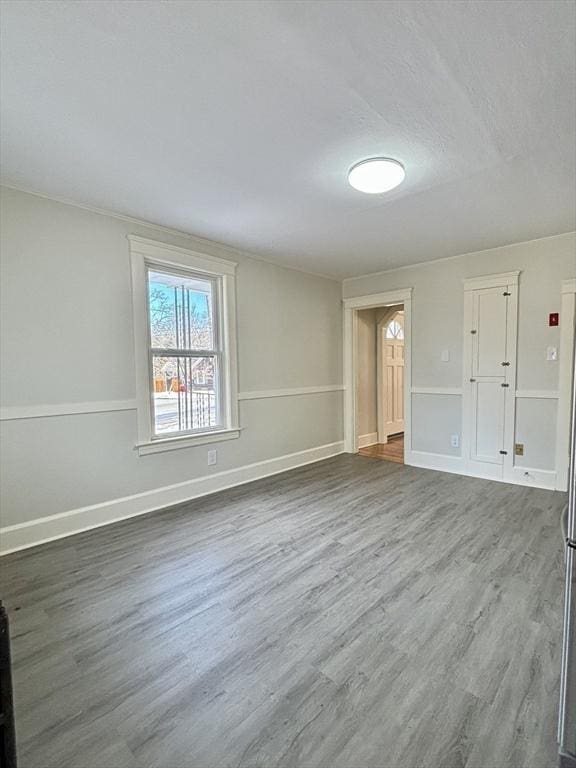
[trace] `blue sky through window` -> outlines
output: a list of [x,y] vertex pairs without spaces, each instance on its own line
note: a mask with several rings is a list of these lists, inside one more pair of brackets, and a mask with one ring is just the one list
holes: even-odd
[[[163,283],[150,280],[149,284],[150,306],[151,319],[154,319],[154,315],[163,311],[160,306],[163,299],[174,313],[174,288]],[[191,305],[201,318],[207,319],[209,314],[208,295],[204,292],[191,290],[189,293]]]
[[212,329],[212,281],[168,273],[157,272],[150,270],[148,277],[149,316],[152,344],[154,348],[176,349],[180,348],[193,349],[211,349],[214,345]]

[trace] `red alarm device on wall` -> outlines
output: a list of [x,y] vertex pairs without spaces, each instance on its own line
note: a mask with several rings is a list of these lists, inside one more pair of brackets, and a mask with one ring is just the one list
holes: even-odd
[[558,326],[559,324],[559,314],[557,313],[550,313],[549,316],[549,326]]

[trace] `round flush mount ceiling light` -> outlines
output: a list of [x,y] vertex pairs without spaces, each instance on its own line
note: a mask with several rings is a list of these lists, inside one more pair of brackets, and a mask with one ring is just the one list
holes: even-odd
[[348,174],[348,180],[351,186],[357,190],[369,194],[380,194],[391,190],[401,184],[405,177],[405,170],[402,164],[395,160],[387,158],[370,158],[353,165]]

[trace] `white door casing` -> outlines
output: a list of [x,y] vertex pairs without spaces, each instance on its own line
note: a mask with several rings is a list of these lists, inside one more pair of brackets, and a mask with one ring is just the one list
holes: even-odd
[[518,272],[465,280],[464,335],[463,457],[471,474],[503,480],[511,476],[513,471],[513,450],[515,414],[517,312]]
[[411,448],[411,414],[409,405],[411,385],[411,306],[412,288],[405,288],[382,293],[344,299],[343,331],[344,403],[344,433],[345,451],[349,453],[357,452],[356,404],[357,394],[356,370],[357,360],[357,313],[359,309],[378,308],[402,304],[404,308],[404,341],[405,345],[404,376],[404,402],[406,406],[404,414],[404,445],[405,455],[409,455]]

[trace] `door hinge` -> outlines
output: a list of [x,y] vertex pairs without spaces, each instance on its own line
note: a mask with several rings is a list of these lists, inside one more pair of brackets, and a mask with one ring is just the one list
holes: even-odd
[[510,292],[506,292],[506,290],[503,294],[503,296],[510,296],[511,294]]
[[504,450],[500,450],[499,453],[502,455],[507,455],[508,452]]
[[471,330],[470,333],[472,334],[476,334],[477,332],[477,330]]
[[503,383],[502,382],[501,387],[508,388],[510,385],[507,383]]
[[501,365],[507,367],[505,366],[510,366],[510,362],[502,362]]

